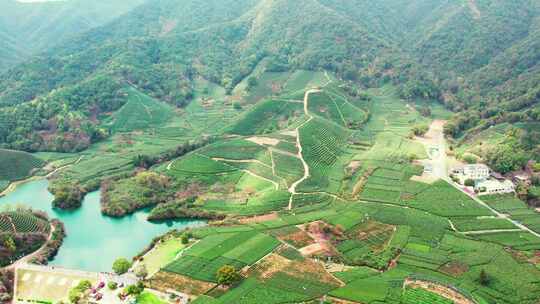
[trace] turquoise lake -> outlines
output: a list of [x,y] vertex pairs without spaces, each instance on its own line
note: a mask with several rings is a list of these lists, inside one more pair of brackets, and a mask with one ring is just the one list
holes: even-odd
[[141,211],[129,216],[119,219],[102,216],[100,209],[100,191],[89,193],[85,198],[80,209],[73,211],[65,211],[53,209],[51,203],[54,197],[47,191],[48,181],[43,179],[32,181],[18,186],[16,190],[0,198],[0,208],[5,205],[24,205],[36,210],[41,210],[47,212],[51,218],[57,218],[63,222],[68,233],[58,254],[50,264],[62,267],[90,271],[111,271],[111,267],[114,260],[120,257],[131,258],[144,249],[154,237],[161,235],[172,229],[177,228],[195,227],[205,225],[205,221],[195,221],[191,220],[166,222],[157,224],[148,222],[146,219],[148,212]]

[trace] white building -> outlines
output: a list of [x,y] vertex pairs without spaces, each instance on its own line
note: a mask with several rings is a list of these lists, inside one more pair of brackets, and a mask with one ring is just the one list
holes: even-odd
[[481,180],[485,180],[489,178],[490,174],[490,168],[483,164],[468,164],[470,165],[465,165],[463,168],[463,178],[466,179],[471,179],[476,181]]
[[494,179],[485,180],[477,181],[475,185],[475,190],[481,195],[494,194],[498,194],[511,193],[515,191],[515,187],[513,183],[509,180],[505,180],[501,181]]

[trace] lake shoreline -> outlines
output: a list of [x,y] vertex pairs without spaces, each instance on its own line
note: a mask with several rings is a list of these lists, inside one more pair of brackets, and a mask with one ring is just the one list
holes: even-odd
[[0,198],[4,197],[9,194],[13,192],[17,189],[18,186],[25,184],[29,182],[35,181],[46,178],[45,176],[32,176],[25,179],[20,180],[11,182],[10,183],[7,188],[0,193]]
[[76,210],[68,211],[53,208],[51,203],[54,197],[48,190],[49,181],[42,177],[31,177],[33,178],[18,182],[8,195],[0,198],[0,205],[21,204],[29,208],[42,211],[48,214],[50,218],[55,218],[64,223],[67,235],[57,255],[49,264],[53,266],[98,272],[108,271],[116,258],[131,258],[136,256],[156,238],[166,234],[172,230],[180,230],[208,225],[206,221],[198,220],[188,220],[168,221],[160,223],[152,223],[147,220],[149,211],[145,210],[120,218],[111,218],[102,214],[100,208],[100,191],[89,192],[83,202],[82,206]]

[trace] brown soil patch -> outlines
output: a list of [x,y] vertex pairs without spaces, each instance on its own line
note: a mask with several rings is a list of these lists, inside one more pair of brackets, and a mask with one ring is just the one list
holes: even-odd
[[360,302],[356,302],[340,299],[332,297],[327,297],[326,300],[333,304],[361,304]]
[[249,272],[258,276],[257,277],[265,279],[270,277],[274,274],[281,271],[289,266],[293,262],[277,254],[270,254],[257,265],[252,269]]
[[207,282],[195,280],[189,277],[163,271],[160,271],[147,280],[147,283],[149,287],[163,292],[167,292],[167,290],[173,290],[195,296],[203,294],[207,292],[215,286],[215,284]]
[[407,279],[404,284],[404,287],[419,288],[425,289],[429,291],[437,294],[445,298],[452,300],[456,304],[476,304],[458,292],[448,287],[430,282],[423,281],[417,280],[413,280]]
[[401,195],[401,199],[404,200],[411,200],[415,198],[415,195],[414,195],[410,193],[402,193]]
[[274,220],[278,218],[278,214],[274,212],[274,213],[245,218],[240,219],[239,222],[242,224],[258,223],[263,222]]
[[304,278],[308,278],[310,280],[314,280],[328,284],[338,286],[342,286],[343,284],[333,276],[327,272],[323,264],[310,259],[305,259],[302,261],[296,261],[292,263],[282,271],[290,276],[295,277],[300,279]]
[[322,255],[327,256],[336,256],[337,252],[333,245],[331,241],[332,237],[332,233],[325,233],[323,228],[329,225],[322,221],[316,221],[306,225],[302,225],[296,226],[306,232],[310,238],[314,240],[315,244],[304,247],[299,250],[304,256]]
[[540,265],[540,251],[535,251],[534,255],[533,257],[529,259],[529,262],[535,265]]
[[469,266],[465,264],[461,263],[457,261],[452,261],[442,266],[439,270],[444,273],[448,274],[454,277],[458,277],[469,270]]
[[316,254],[323,253],[325,250],[324,246],[320,243],[314,243],[316,244],[309,245],[300,249],[299,248],[300,253],[304,256],[312,256]]
[[358,169],[361,165],[361,162],[359,161],[351,161],[348,166],[347,168],[348,168],[354,171]]
[[370,175],[371,176],[375,170],[375,168],[368,168],[364,174],[362,175],[354,186],[353,188],[352,195],[353,197],[357,197],[363,190],[366,183]]
[[305,231],[299,229],[298,231],[278,237],[279,239],[292,245],[297,248],[302,248],[313,244],[314,243],[314,239],[309,236]]

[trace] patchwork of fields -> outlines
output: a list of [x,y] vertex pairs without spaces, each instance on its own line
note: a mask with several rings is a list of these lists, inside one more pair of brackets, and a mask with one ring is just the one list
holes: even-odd
[[[136,91],[128,91],[130,101],[107,122],[116,135],[86,151],[81,161],[59,173],[54,183],[75,181],[89,188],[96,187],[105,180],[119,186],[137,187],[130,181],[137,156],[162,155],[184,142],[186,149],[145,169],[166,180],[166,205],[176,208],[167,214],[198,217],[210,215],[217,221],[212,225],[192,230],[189,244],[180,244],[177,239],[165,242],[148,256],[152,274],[147,282],[150,287],[166,292],[171,289],[191,295],[196,304],[215,303],[317,303],[324,298],[329,303],[397,304],[422,303],[459,303],[442,290],[451,290],[467,303],[494,303],[537,304],[540,299],[540,238],[517,228],[509,219],[494,216],[491,211],[442,180],[429,184],[411,178],[422,174],[423,168],[410,160],[428,158],[424,146],[410,138],[411,128],[448,115],[439,105],[433,105],[432,117],[423,117],[416,108],[425,104],[405,104],[391,87],[362,91],[323,72],[270,73],[256,69],[257,84],[249,89],[245,80],[227,97],[223,88],[200,79],[195,98],[185,109],[174,109]],[[484,197],[489,206],[536,231],[540,231],[540,216],[513,196]],[[242,279],[229,286],[218,286],[218,270],[224,266],[233,266]],[[197,147],[195,140],[213,135],[216,139]],[[161,197],[150,191],[138,189],[150,197]],[[412,281],[426,284],[409,285]]]

